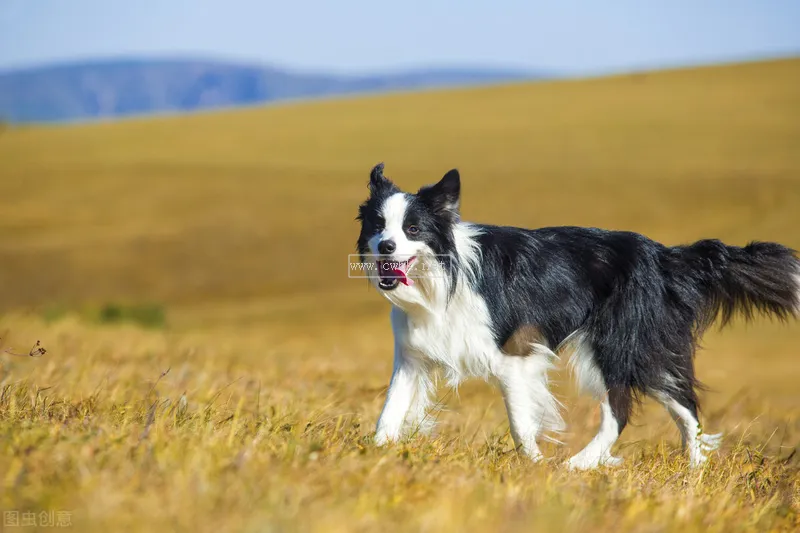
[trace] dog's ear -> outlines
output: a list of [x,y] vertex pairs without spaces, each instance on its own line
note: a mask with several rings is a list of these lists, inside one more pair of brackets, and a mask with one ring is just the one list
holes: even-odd
[[457,220],[460,215],[460,177],[458,169],[452,169],[446,173],[438,183],[420,188],[417,195],[438,214],[448,214],[452,216]]
[[371,169],[369,187],[371,194],[376,194],[384,188],[393,186],[392,182],[383,174],[384,167],[384,163],[381,162]]

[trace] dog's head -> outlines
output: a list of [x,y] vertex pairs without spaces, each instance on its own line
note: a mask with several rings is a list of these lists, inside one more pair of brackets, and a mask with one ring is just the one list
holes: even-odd
[[356,246],[365,264],[374,263],[376,275],[370,277],[376,286],[383,292],[412,290],[416,283],[432,276],[449,273],[453,263],[450,259],[455,250],[453,227],[459,220],[460,177],[456,169],[451,170],[436,184],[423,187],[414,194],[403,192],[383,174],[384,166],[381,162],[371,170],[369,184],[370,196],[360,207],[357,219],[361,221],[361,232]]

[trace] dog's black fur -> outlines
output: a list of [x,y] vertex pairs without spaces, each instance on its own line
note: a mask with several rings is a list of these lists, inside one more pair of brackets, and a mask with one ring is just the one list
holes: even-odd
[[533,230],[482,225],[479,240],[484,260],[475,286],[488,303],[499,347],[523,324],[533,324],[544,334],[550,346],[559,346],[573,331],[582,331],[591,344],[594,358],[609,390],[612,408],[621,427],[626,424],[635,394],[665,392],[693,411],[697,410],[696,382],[692,360],[700,336],[720,313],[725,324],[737,310],[750,318],[754,311],[768,312],[785,319],[798,308],[797,278],[791,275],[800,271],[800,263],[792,250],[776,243],[753,243],[743,248],[726,245],[717,240],[704,240],[688,246],[668,247],[635,233],[576,227],[558,227]]

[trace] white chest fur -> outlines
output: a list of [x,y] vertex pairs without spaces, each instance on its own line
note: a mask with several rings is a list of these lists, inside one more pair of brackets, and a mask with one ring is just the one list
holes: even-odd
[[481,297],[462,285],[445,306],[434,309],[415,308],[410,311],[404,311],[397,307],[393,309],[392,321],[399,344],[409,349],[409,356],[424,358],[426,363],[432,363],[442,368],[449,383],[455,384],[468,377],[480,377],[485,379],[495,374],[502,356],[495,343],[491,329],[487,306]]

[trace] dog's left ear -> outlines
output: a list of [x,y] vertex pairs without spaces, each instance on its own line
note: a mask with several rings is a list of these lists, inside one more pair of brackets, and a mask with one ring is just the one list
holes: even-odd
[[372,194],[376,194],[382,189],[386,187],[392,187],[392,183],[384,174],[384,163],[381,162],[372,168],[370,175],[369,188]]
[[458,169],[452,169],[444,175],[442,179],[436,184],[424,187],[419,190],[417,194],[420,198],[433,208],[434,212],[442,214],[451,214],[456,220],[460,215],[460,177]]

